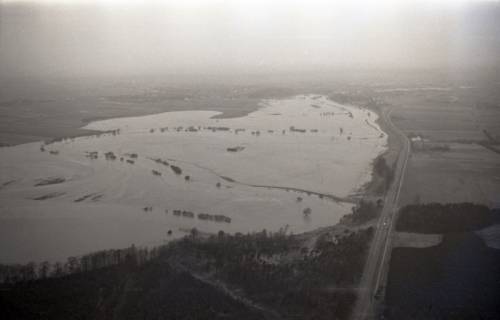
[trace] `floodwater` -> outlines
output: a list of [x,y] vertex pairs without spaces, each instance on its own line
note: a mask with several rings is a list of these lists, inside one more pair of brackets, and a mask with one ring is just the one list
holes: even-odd
[[227,119],[213,117],[220,113],[205,111],[171,112],[139,117],[111,119],[91,123],[84,128],[108,132],[100,135],[75,138],[47,144],[33,143],[0,149],[0,263],[6,263],[63,259],[101,249],[125,247],[131,245],[156,245],[184,235],[194,227],[203,232],[215,233],[221,230],[226,232],[277,231],[281,229],[297,233],[335,224],[352,209],[352,195],[371,179],[371,161],[386,149],[387,138],[376,123],[377,115],[366,109],[338,104],[323,96],[303,95],[287,99],[262,101],[260,109],[243,117]]

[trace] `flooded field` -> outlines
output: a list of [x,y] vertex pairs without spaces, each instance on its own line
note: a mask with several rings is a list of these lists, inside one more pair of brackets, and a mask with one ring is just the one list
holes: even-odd
[[51,143],[32,143],[0,149],[0,262],[25,262],[29,260],[55,260],[100,249],[122,247],[130,245],[153,245],[188,234],[194,228],[201,232],[248,232],[266,229],[271,232],[285,229],[289,232],[297,233],[336,223],[353,207],[353,198],[371,178],[371,161],[386,149],[387,138],[376,123],[377,115],[367,109],[337,104],[323,96],[306,95],[280,100],[263,100],[258,110],[243,117],[227,119],[220,118],[220,112],[202,111],[170,112],[139,117],[111,119],[91,123],[83,129],[103,131],[100,135],[66,139]]

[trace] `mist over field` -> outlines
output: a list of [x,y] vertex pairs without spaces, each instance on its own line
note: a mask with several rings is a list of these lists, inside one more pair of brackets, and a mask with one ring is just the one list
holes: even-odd
[[338,69],[380,68],[391,69],[437,68],[444,69],[487,68],[499,65],[500,45],[497,36],[500,31],[500,4],[492,1],[281,1],[212,1],[190,0],[185,3],[180,1],[3,1],[0,8],[0,72],[3,76],[43,76],[136,75],[170,73],[252,73]]

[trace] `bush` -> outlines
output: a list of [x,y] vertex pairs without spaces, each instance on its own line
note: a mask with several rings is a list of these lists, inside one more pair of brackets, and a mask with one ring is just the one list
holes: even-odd
[[182,174],[182,169],[179,167],[174,165],[170,165],[170,167],[175,174],[180,175]]
[[376,158],[375,162],[374,163],[374,173],[384,180],[383,186],[386,191],[387,190],[392,182],[394,177],[394,174],[392,168],[388,166],[387,162],[386,162],[385,158],[380,156],[380,157]]

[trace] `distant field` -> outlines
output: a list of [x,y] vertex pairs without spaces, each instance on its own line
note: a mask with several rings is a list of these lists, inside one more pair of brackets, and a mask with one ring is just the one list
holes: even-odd
[[463,210],[453,210],[454,206],[436,204],[415,210],[404,205],[414,204],[470,202],[490,206],[499,200],[500,180],[500,154],[481,145],[485,142],[497,144],[500,137],[500,110],[498,89],[445,87],[419,90],[386,91],[380,94],[381,99],[395,109],[392,115],[393,122],[410,137],[419,136],[420,140],[413,143],[399,203],[401,209],[396,226],[396,231],[421,232],[425,233],[395,233],[387,284],[384,316],[389,319],[495,319],[499,317],[497,300],[500,290],[498,278],[500,257],[497,247],[498,239],[498,224],[477,232],[499,219],[494,214],[488,213],[487,208],[463,206]]
[[403,187],[400,205],[416,203],[443,202],[473,202],[489,205],[499,199],[500,181],[500,155],[476,144],[450,144],[450,151],[437,151],[412,153],[409,163]]
[[257,109],[259,101],[263,98],[279,98],[299,93],[296,89],[271,84],[259,85],[259,79],[249,84],[234,81],[223,81],[219,79],[202,79],[202,77],[165,77],[158,79],[153,78],[143,79],[128,78],[124,80],[116,79],[72,79],[44,80],[0,81],[0,145],[11,145],[63,137],[71,137],[94,133],[92,131],[79,129],[89,122],[94,120],[145,115],[171,111],[206,110],[223,112],[224,117],[242,116]]
[[486,206],[469,203],[453,203],[449,204],[431,203],[432,204],[412,205],[406,206],[399,210],[396,223],[396,231],[423,233],[424,234],[433,234],[452,233],[473,231],[488,227],[496,223],[500,222],[500,218],[497,213]]
[[395,124],[407,133],[418,134],[433,141],[476,141],[486,139],[482,130],[487,130],[495,136],[500,138],[500,109],[498,93],[498,89],[491,89],[487,92],[478,89],[468,88],[455,88],[444,91],[424,91],[383,93],[380,98],[396,107],[392,117]]
[[119,102],[111,98],[107,99],[81,98],[76,100],[60,101],[33,101],[29,103],[22,101],[9,101],[0,103],[0,112],[3,116],[0,120],[0,144],[7,145],[13,145],[17,144],[63,137],[72,137],[95,133],[90,130],[80,129],[87,123],[92,120],[144,115],[169,111],[190,110],[214,110],[223,112],[225,117],[241,116],[257,109],[259,100],[254,98],[243,98],[229,99],[221,97],[205,98],[196,98],[187,100],[166,98],[161,101],[146,101],[138,102],[122,97]]
[[498,90],[491,88],[457,87],[432,88],[425,90],[385,91],[377,93],[380,99],[393,106],[392,121],[409,136],[418,135],[423,139],[424,150],[414,147],[408,166],[402,191],[400,205],[416,203],[443,202],[474,202],[489,205],[499,199],[500,179],[500,154],[478,144],[486,141],[490,143],[490,137],[500,142],[500,110]]

